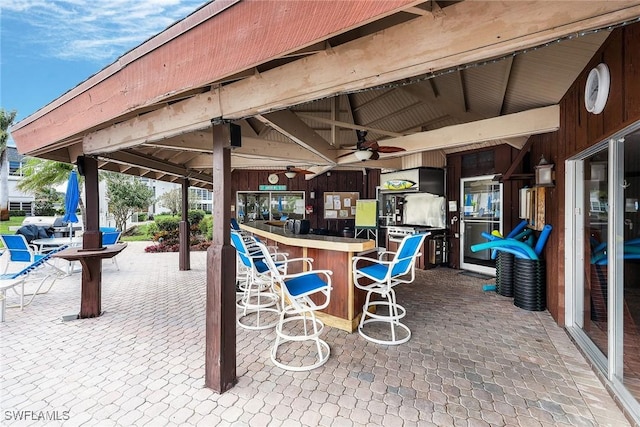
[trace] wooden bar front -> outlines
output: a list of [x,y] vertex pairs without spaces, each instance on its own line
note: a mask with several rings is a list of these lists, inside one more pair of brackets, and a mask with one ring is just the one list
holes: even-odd
[[[327,269],[332,271],[332,292],[329,306],[317,314],[326,325],[350,332],[356,330],[359,322],[366,293],[353,285],[352,257],[356,255],[375,257],[375,241],[371,240],[308,234],[304,235],[297,235],[286,230],[281,226],[271,225],[267,222],[253,222],[249,224],[240,224],[241,228],[257,236],[268,245],[277,245],[280,252],[285,252],[289,254],[289,258],[308,257],[314,258],[313,269]],[[288,271],[292,273],[301,271],[301,263]]]

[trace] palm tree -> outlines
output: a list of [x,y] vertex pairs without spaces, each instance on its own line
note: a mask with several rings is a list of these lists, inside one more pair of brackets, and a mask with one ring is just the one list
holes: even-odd
[[[17,185],[18,189],[26,192],[39,193],[44,189],[63,184],[67,182],[70,172],[74,169],[74,165],[66,163],[40,159],[36,158],[29,158],[26,163],[22,166],[21,171],[23,178]],[[80,197],[79,204],[83,222],[85,222],[85,207],[83,203],[82,197]],[[82,177],[80,177],[79,185],[82,186]]]
[[7,143],[9,135],[8,129],[13,123],[17,113],[15,110],[8,112],[3,109],[5,108],[0,108],[0,220],[9,220],[9,206],[8,173],[9,168],[7,156]]

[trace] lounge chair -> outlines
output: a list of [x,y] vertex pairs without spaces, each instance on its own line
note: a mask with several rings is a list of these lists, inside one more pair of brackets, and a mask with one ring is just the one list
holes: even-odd
[[[33,301],[35,295],[46,294],[50,290],[57,279],[67,273],[49,263],[52,255],[62,250],[67,248],[67,246],[61,246],[43,255],[20,271],[0,275],[0,322],[4,322],[6,308],[20,307],[21,310]],[[34,292],[30,294],[25,294],[25,283],[38,273],[43,273],[41,277],[33,277],[41,280]],[[16,305],[6,306],[6,292],[10,289],[20,296],[20,303]],[[53,276],[54,278],[46,289],[41,291],[41,289],[47,280]],[[25,304],[25,296],[30,297]],[[20,289],[18,293],[16,287]],[[47,269],[46,273],[42,270]]]
[[14,235],[0,235],[0,239],[5,248],[5,251],[8,252],[8,259],[6,262],[3,274],[7,272],[11,263],[21,263],[24,267],[24,264],[31,264],[45,256],[39,253],[37,246],[28,243],[25,237],[19,233]]
[[[107,232],[103,232],[102,237],[102,246],[110,246],[116,244],[119,240],[121,236],[121,231],[109,231]],[[115,264],[117,270],[120,270],[115,256],[111,258],[113,264]]]

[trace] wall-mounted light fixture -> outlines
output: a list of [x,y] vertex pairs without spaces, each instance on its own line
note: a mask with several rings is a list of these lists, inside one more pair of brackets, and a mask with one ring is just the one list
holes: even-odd
[[553,177],[554,179],[553,172],[554,164],[548,162],[544,157],[543,154],[537,166],[535,166],[535,180],[537,186],[553,186],[554,184]]

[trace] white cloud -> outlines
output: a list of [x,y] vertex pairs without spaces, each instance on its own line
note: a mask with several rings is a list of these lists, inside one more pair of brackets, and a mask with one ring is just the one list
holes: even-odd
[[10,36],[12,43],[38,46],[38,52],[31,50],[31,54],[47,57],[90,60],[100,63],[113,61],[126,52],[194,11],[208,1],[200,0],[25,0],[2,0],[0,7],[4,27],[3,36],[9,27],[17,33]]

